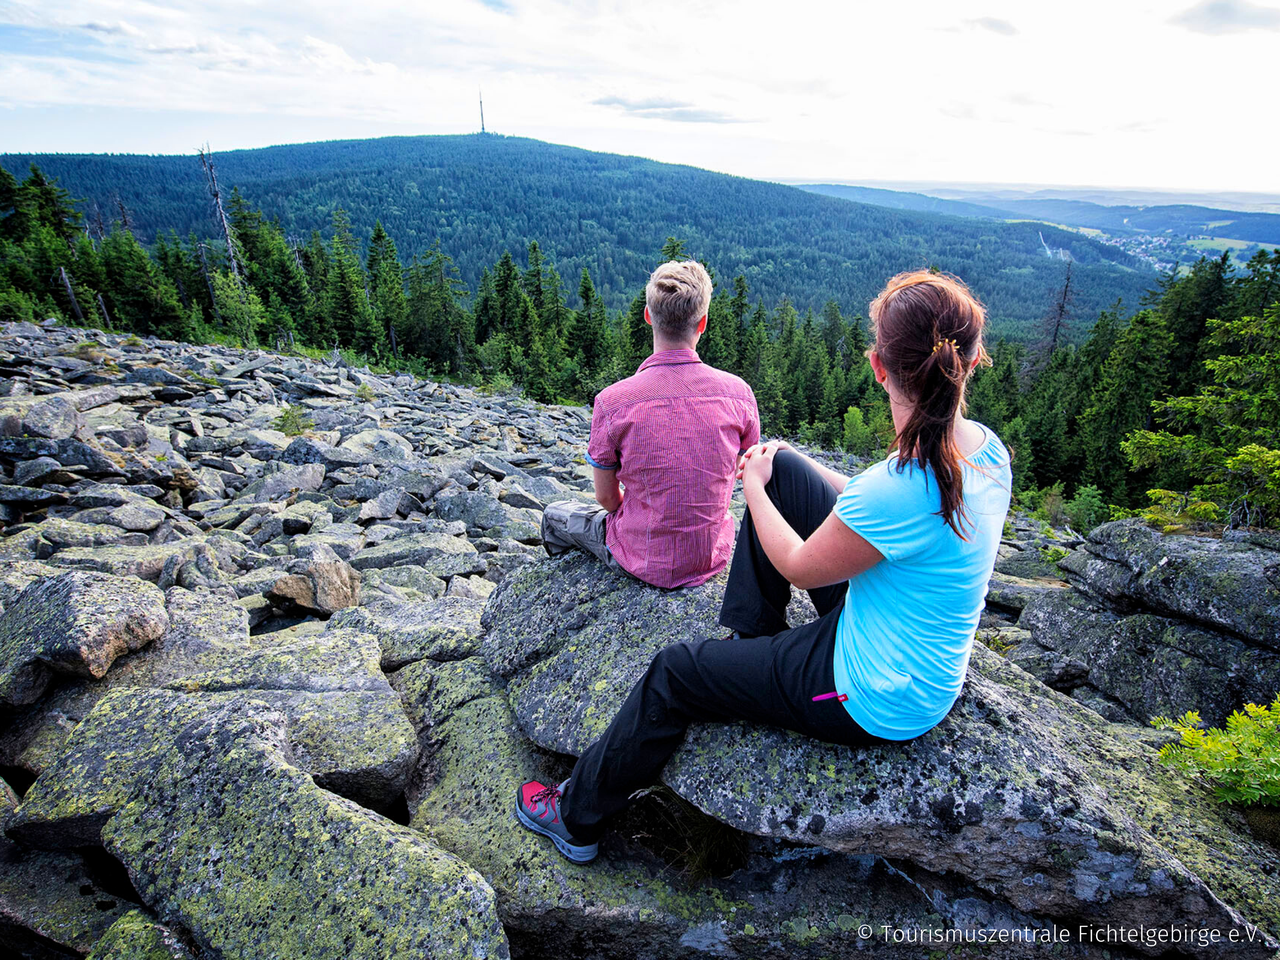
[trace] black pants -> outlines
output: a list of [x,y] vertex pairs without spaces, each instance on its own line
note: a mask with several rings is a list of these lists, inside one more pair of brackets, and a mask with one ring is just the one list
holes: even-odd
[[[578,841],[595,843],[609,818],[622,811],[635,791],[654,782],[693,722],[751,721],[790,729],[827,742],[853,746],[885,742],[860,728],[836,697],[812,699],[834,691],[833,661],[836,629],[847,583],[809,591],[820,619],[789,630],[784,616],[791,588],[763,553],[748,512],[737,541],[720,618],[722,624],[742,634],[744,639],[709,639],[694,643],[676,643],[658,652],[643,678],[635,685],[609,728],[579,758],[561,805],[563,820]],[[829,514],[837,494],[802,458],[786,450],[777,453],[767,494],[793,528],[806,539]]]

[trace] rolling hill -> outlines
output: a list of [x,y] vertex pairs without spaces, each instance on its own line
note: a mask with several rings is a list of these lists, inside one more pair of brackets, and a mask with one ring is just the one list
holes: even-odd
[[[366,238],[379,218],[406,258],[440,240],[474,292],[481,271],[508,250],[518,254],[534,238],[554,260],[570,288],[586,266],[607,303],[618,308],[641,287],[667,235],[686,240],[686,252],[707,261],[722,280],[743,272],[754,295],[770,301],[789,295],[802,309],[834,299],[850,312],[861,313],[887,277],[900,270],[934,265],[969,280],[1006,333],[1017,336],[1046,313],[1063,273],[1062,260],[1047,255],[1040,238],[1076,261],[1076,317],[1083,326],[1119,297],[1132,307],[1156,276],[1126,254],[1070,231],[874,206],[694,168],[495,135],[409,137],[315,143],[218,153],[219,177],[299,237],[327,228],[335,208],[347,209],[358,236]],[[34,162],[84,202],[88,216],[113,217],[118,197],[129,211],[135,233],[147,241],[160,232],[214,234],[199,162],[194,156],[5,154],[0,164],[20,176]]]

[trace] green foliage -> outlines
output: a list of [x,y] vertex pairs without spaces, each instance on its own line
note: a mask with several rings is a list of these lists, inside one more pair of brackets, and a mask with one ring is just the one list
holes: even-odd
[[315,424],[304,409],[298,406],[290,404],[285,407],[280,415],[272,421],[272,427],[287,436],[296,436],[314,428]]
[[364,402],[372,402],[375,398],[374,390],[366,383],[361,383],[355,393],[356,398]]
[[1050,565],[1056,564],[1068,555],[1069,551],[1062,547],[1058,546],[1043,547],[1040,551],[1043,560]]
[[1073,529],[1086,536],[1093,528],[1110,519],[1110,510],[1102,497],[1101,491],[1096,487],[1089,484],[1078,487],[1075,494],[1063,507],[1063,513]]
[[[1165,486],[1188,491],[1190,499],[1215,502],[1230,525],[1280,526],[1280,303],[1273,301],[1257,315],[1246,315],[1236,319],[1208,319],[1203,350],[1213,357],[1203,362],[1206,382],[1197,394],[1158,401],[1152,405],[1163,428],[1138,430],[1123,443],[1123,451],[1134,466],[1155,469]],[[1239,285],[1239,299],[1249,306],[1253,296],[1280,298],[1280,252],[1262,253],[1249,262],[1255,271]],[[1273,292],[1257,294],[1253,283],[1271,276]]]
[[1144,521],[1166,533],[1182,532],[1189,529],[1206,530],[1220,519],[1219,509],[1215,503],[1196,499],[1188,494],[1162,489],[1152,489],[1147,492],[1152,503],[1136,511]]
[[1194,778],[1207,782],[1220,802],[1280,806],[1280,693],[1268,707],[1251,703],[1245,704],[1243,711],[1235,711],[1227,719],[1225,728],[1203,728],[1199,713],[1192,711],[1175,720],[1160,715],[1150,721],[1158,729],[1174,729],[1181,735],[1181,743],[1165,745],[1159,752],[1160,761]]
[[876,438],[874,430],[866,423],[863,413],[858,407],[851,406],[846,410],[843,420],[843,446],[846,451],[854,455],[863,456],[869,455],[873,450],[876,444]]

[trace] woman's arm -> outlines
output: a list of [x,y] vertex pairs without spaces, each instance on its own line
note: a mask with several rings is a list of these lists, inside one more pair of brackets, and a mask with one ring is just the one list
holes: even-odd
[[770,442],[761,446],[745,464],[742,477],[745,497],[757,535],[766,554],[773,565],[790,582],[800,589],[813,589],[847,580],[880,562],[883,555],[832,513],[808,539],[804,540],[791,528],[766,493],[765,487],[772,474],[773,458],[778,446]]
[[[839,493],[843,491],[850,478],[843,475],[821,464],[810,457],[797,450],[784,440],[775,440],[767,442],[777,449],[791,450],[795,454],[808,462],[824,479],[831,486]],[[740,479],[743,475],[743,469],[747,461],[766,444],[758,443],[746,450],[743,454],[739,464],[738,475]]]

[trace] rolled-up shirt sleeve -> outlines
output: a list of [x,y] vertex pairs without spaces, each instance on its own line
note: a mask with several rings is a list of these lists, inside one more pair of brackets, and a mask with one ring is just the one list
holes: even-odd
[[757,405],[753,394],[749,402],[742,434],[740,452],[743,452],[760,441],[760,420]]
[[596,403],[593,408],[593,414],[586,456],[587,461],[595,468],[606,470],[617,470],[620,466],[620,454],[609,430],[610,418],[601,408],[600,404]]

